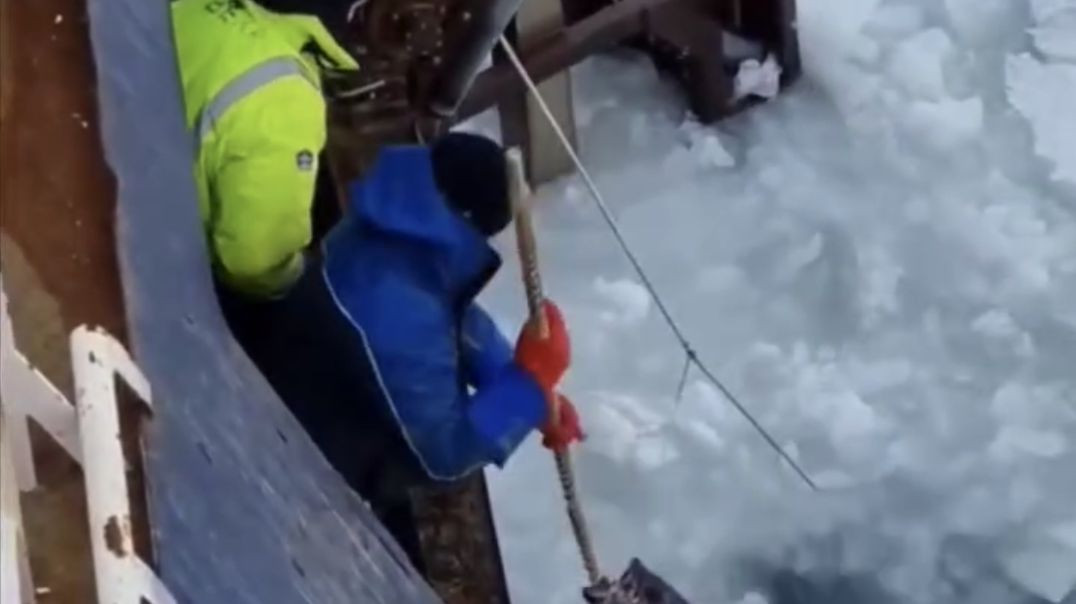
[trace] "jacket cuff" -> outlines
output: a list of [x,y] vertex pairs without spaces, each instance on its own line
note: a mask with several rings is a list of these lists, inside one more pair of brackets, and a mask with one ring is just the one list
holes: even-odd
[[476,393],[468,410],[469,419],[476,433],[485,441],[490,459],[500,467],[530,433],[546,420],[548,409],[545,394],[533,378],[513,363],[509,363],[499,374],[496,379]]

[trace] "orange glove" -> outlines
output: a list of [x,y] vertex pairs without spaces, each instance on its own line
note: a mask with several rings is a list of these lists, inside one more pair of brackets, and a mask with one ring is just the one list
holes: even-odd
[[529,321],[521,331],[515,351],[515,362],[532,376],[549,397],[569,367],[571,354],[569,337],[563,317],[558,307],[552,301],[543,301],[541,310],[545,315],[548,326],[548,337],[542,338],[535,320]]
[[[557,406],[549,410],[551,418],[541,429],[543,436],[542,445],[556,452],[565,450],[571,444],[583,440],[585,437],[581,427],[578,414],[574,406],[568,398],[558,393],[556,395]],[[555,415],[558,421],[555,426],[552,419]]]

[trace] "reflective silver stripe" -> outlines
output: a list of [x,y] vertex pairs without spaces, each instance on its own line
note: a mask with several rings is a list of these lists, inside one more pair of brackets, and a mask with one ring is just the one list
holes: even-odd
[[296,59],[287,57],[278,57],[264,62],[245,72],[231,81],[203,108],[194,124],[194,129],[199,143],[210,133],[227,110],[244,98],[261,88],[279,79],[291,76],[301,76],[317,89],[316,83],[311,80]]

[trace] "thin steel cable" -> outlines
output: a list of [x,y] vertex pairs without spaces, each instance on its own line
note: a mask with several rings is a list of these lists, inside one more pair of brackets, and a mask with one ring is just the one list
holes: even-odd
[[510,61],[536,101],[565,151],[569,155],[584,181],[602,216],[621,249],[644,285],[665,321],[692,363],[698,367],[710,382],[714,384],[762,437],[811,489],[817,491],[818,487],[805,471],[776,441],[736,397],[699,358],[679,324],[675,319],[623,234],[603,195],[554,115],[515,50],[502,33],[499,42]]

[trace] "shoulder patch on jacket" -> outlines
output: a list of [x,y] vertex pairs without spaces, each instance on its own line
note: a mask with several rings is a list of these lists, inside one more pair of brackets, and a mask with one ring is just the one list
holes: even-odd
[[296,157],[296,163],[297,167],[300,171],[307,172],[311,171],[313,169],[315,160],[314,155],[310,150],[301,150]]

